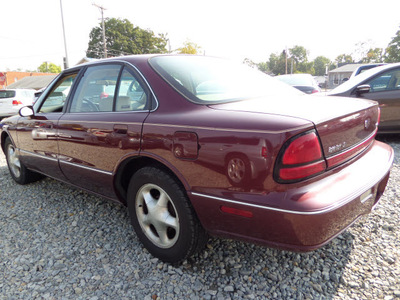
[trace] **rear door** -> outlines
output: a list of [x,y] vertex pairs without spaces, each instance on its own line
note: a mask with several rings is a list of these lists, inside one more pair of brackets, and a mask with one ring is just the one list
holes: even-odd
[[111,198],[116,198],[113,188],[113,177],[117,164],[126,157],[139,154],[140,149],[142,125],[150,110],[150,93],[143,81],[135,70],[122,64],[115,64],[89,65],[78,85],[67,111],[59,120],[59,157],[61,169],[70,182],[81,187]]

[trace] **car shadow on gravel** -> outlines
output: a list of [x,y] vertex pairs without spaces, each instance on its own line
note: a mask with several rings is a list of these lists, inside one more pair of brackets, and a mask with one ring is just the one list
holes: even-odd
[[382,142],[387,143],[391,143],[400,144],[400,133],[398,134],[378,134],[376,137],[376,139]]
[[95,296],[101,299],[143,298],[154,299],[181,299],[190,293],[201,299],[253,297],[258,299],[287,298],[299,299],[316,298],[331,299],[336,295],[353,246],[353,235],[347,231],[319,250],[307,253],[293,253],[226,239],[210,238],[205,250],[177,266],[169,265],[151,256],[139,242],[131,227],[127,210],[122,206],[92,195],[51,179],[47,179],[25,186],[18,185],[13,182],[5,166],[0,166],[0,190],[7,190],[0,199],[1,211],[0,272],[3,276],[0,282],[7,295],[21,296],[47,293],[52,297],[75,297],[88,298]]

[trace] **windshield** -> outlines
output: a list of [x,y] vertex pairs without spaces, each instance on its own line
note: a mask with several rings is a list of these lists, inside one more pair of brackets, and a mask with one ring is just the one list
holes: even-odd
[[301,95],[302,93],[295,89],[261,72],[241,64],[237,64],[227,60],[202,56],[185,55],[177,56],[158,56],[150,59],[151,66],[171,85],[190,100],[196,103],[203,104],[213,104],[227,102],[272,95],[292,94]]
[[0,98],[2,98],[2,99],[15,97],[15,91],[8,91],[2,90],[4,91],[0,91]]

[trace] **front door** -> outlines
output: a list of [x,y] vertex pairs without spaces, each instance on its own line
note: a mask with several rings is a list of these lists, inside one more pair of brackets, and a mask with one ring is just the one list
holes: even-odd
[[44,95],[34,106],[35,114],[30,117],[20,118],[17,127],[17,135],[21,151],[21,158],[26,166],[34,170],[45,173],[47,175],[61,180],[65,180],[58,163],[58,146],[57,142],[58,132],[58,121],[63,114],[63,110],[68,98],[74,81],[77,75],[77,71],[63,76],[55,82],[49,92]]
[[381,113],[381,121],[378,129],[382,132],[398,131],[400,127],[400,68],[395,68],[380,74],[365,84],[370,84],[370,92],[362,95],[364,97],[371,100],[375,100],[379,102]]
[[140,149],[142,125],[149,112],[149,93],[135,72],[121,64],[107,64],[88,67],[78,85],[67,111],[60,119],[58,124],[59,132],[59,158],[62,171],[71,183],[110,198],[116,198],[113,186],[113,177],[117,164],[126,157],[139,154]]

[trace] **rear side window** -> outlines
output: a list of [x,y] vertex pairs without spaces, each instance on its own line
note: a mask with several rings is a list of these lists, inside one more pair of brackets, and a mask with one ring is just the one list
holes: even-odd
[[11,98],[15,97],[15,91],[0,91],[0,98],[3,99],[7,98]]
[[148,101],[148,96],[145,90],[142,85],[133,74],[126,69],[124,69],[121,76],[115,108],[116,111],[127,111],[146,110]]

